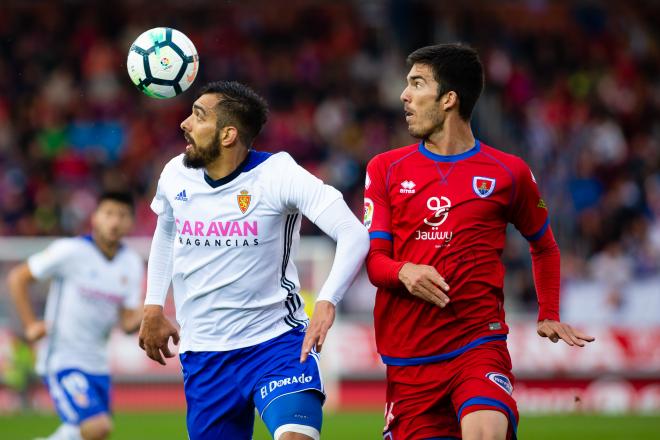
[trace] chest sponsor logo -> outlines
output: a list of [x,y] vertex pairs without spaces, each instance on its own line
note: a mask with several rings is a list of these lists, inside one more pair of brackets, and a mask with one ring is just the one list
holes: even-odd
[[237,200],[239,208],[243,214],[244,213],[248,210],[251,200],[251,196],[248,192],[247,190],[242,190],[238,196],[237,194]]
[[182,220],[177,218],[175,220],[179,241],[183,245],[203,247],[231,247],[254,246],[259,245],[259,229],[257,221],[209,221]]
[[431,241],[434,242],[436,247],[441,247],[448,246],[454,232],[445,230],[439,230],[441,225],[447,220],[451,206],[452,206],[450,199],[444,196],[438,197],[433,196],[427,200],[427,207],[432,213],[423,219],[424,224],[430,226],[430,231],[426,228],[416,230],[415,240]]
[[413,181],[409,180],[404,180],[400,185],[401,187],[399,191],[402,194],[413,194],[415,193],[415,189],[414,189],[416,185]]
[[78,291],[82,298],[89,301],[93,302],[97,302],[101,301],[105,303],[108,303],[116,305],[120,304],[124,299],[121,293],[105,290],[101,290],[100,288],[84,286],[78,286]]
[[373,201],[369,198],[365,198],[364,201],[364,226],[368,229],[371,227],[373,218],[374,210],[374,205]]
[[476,194],[480,197],[485,198],[492,194],[495,188],[496,184],[496,179],[487,177],[475,176],[473,179],[473,189]]
[[424,218],[424,223],[430,226],[435,227],[442,225],[446,220],[448,216],[451,206],[451,202],[445,195],[440,197],[430,197],[427,201],[427,208],[433,212],[432,216]]
[[284,386],[304,384],[309,384],[313,379],[311,375],[305,375],[304,373],[298,376],[293,376],[277,380],[273,380],[269,382],[267,386],[262,386],[260,390],[261,397],[264,398],[269,394],[279,388]]
[[184,189],[176,195],[174,199],[180,201],[188,201],[188,196],[187,198],[186,190]]
[[486,373],[486,377],[510,395],[511,395],[513,391],[513,387],[508,377],[501,373],[494,372]]

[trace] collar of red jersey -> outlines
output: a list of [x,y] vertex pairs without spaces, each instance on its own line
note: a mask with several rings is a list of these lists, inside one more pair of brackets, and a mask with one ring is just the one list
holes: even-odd
[[455,162],[466,159],[475,155],[480,151],[480,141],[477,139],[475,139],[475,145],[470,149],[462,153],[454,155],[439,155],[432,152],[427,149],[425,145],[423,139],[419,144],[418,150],[419,150],[421,154],[432,160],[440,162]]

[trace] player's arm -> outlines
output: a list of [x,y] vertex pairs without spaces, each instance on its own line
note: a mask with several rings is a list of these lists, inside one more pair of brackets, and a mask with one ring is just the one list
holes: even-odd
[[173,248],[175,236],[175,220],[159,215],[151,246],[148,264],[147,277],[147,290],[142,321],[139,334],[139,344],[149,357],[163,365],[166,364],[164,358],[171,358],[176,355],[169,350],[169,342],[170,336],[176,346],[180,340],[177,328],[165,317],[163,309],[172,275]]
[[539,308],[537,327],[537,333],[542,337],[546,337],[556,343],[560,339],[571,346],[584,346],[586,342],[592,342],[594,338],[585,334],[569,325],[560,321],[559,309],[560,299],[560,252],[550,226],[546,203],[541,199],[538,187],[528,167],[521,165],[517,177],[518,188],[513,200],[512,211],[512,222],[529,242],[535,288],[537,293]]
[[130,280],[126,297],[121,307],[119,317],[119,326],[125,333],[129,334],[134,333],[139,330],[143,315],[142,311],[144,279],[145,273],[144,266],[144,262],[141,258],[136,256],[136,261],[132,267],[133,272],[129,278]]
[[530,251],[532,258],[532,268],[539,306],[539,312],[537,326],[537,333],[542,337],[546,337],[555,343],[560,339],[571,346],[584,346],[586,342],[592,342],[594,338],[585,334],[566,323],[560,322],[559,314],[560,282],[560,252],[549,225],[542,237],[534,241],[530,241]]
[[367,169],[367,178],[365,186],[364,222],[369,231],[370,239],[370,248],[366,261],[367,273],[372,284],[377,287],[388,289],[398,289],[403,286],[413,295],[444,308],[449,301],[449,297],[445,294],[450,288],[442,277],[433,266],[415,264],[405,261],[398,261],[393,258],[393,236],[391,224],[389,196],[386,187],[385,175],[377,157],[370,162]]
[[126,308],[122,308],[120,311],[120,327],[122,331],[128,334],[136,332],[140,327],[142,319],[142,310],[139,308],[134,309]]
[[139,333],[139,346],[146,352],[147,356],[165,366],[165,358],[171,358],[176,355],[169,350],[169,342],[170,336],[176,346],[179,341],[179,334],[177,328],[165,317],[163,308],[172,277],[173,265],[173,252],[176,229],[172,209],[163,193],[161,193],[160,181],[156,195],[151,205],[152,210],[158,215],[157,223],[151,245],[147,271],[147,290],[145,298],[142,321]]
[[33,342],[38,340],[46,335],[46,327],[44,321],[37,319],[32,306],[29,295],[29,287],[36,279],[33,275],[27,263],[23,263],[10,270],[8,277],[8,284],[10,296],[16,308],[19,317],[23,325],[25,335],[28,341]]
[[368,247],[368,239],[366,230],[345,203],[340,192],[331,186],[327,185],[300,166],[288,154],[284,153],[275,158],[280,172],[274,175],[269,187],[281,204],[280,207],[284,212],[299,211],[318,226],[337,243],[334,260],[330,273],[318,295],[313,316],[307,329],[301,352],[300,362],[305,361],[312,348],[321,351],[327,332],[334,322],[336,305],[342,298],[362,266]]
[[338,198],[329,205],[319,216],[314,223],[336,242],[336,252],[331,270],[318,295],[313,316],[306,333],[300,360],[304,362],[314,346],[320,353],[328,331],[334,322],[336,305],[341,300],[360,270],[369,247],[369,237],[366,229],[353,214],[342,198]]

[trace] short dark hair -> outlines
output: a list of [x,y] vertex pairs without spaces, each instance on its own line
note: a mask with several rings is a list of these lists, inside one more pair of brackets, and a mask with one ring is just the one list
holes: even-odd
[[249,149],[253,141],[266,123],[268,116],[268,106],[264,98],[259,95],[249,87],[236,81],[216,81],[204,85],[199,92],[198,97],[207,94],[219,94],[222,98],[217,105],[218,115],[218,128],[228,125],[235,125],[239,132],[239,138]]
[[97,206],[106,201],[112,201],[124,204],[128,206],[131,210],[131,212],[134,212],[135,208],[133,195],[129,192],[119,191],[105,191],[98,197]]
[[459,96],[459,114],[463,120],[469,121],[476,103],[484,87],[484,78],[483,67],[477,52],[470,46],[460,43],[441,44],[424,47],[413,51],[407,58],[407,62],[410,67],[416,63],[428,65],[432,68],[435,80],[439,83],[438,92],[438,99],[449,91],[453,91]]

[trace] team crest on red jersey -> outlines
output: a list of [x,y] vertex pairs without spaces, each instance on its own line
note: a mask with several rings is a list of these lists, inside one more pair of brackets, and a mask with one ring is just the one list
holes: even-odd
[[485,198],[492,194],[495,188],[496,183],[496,179],[487,177],[475,176],[473,179],[473,189],[476,194],[481,198]]
[[248,210],[250,204],[251,198],[247,190],[242,190],[238,196],[237,194],[237,200],[239,208],[243,214],[244,213]]

